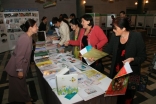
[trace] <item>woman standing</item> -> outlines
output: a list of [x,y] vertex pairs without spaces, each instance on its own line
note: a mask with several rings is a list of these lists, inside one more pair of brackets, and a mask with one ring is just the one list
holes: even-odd
[[[90,45],[95,48],[99,50],[102,50],[103,47],[107,42],[108,41],[106,36],[103,31],[99,26],[94,26],[94,22],[92,16],[88,14],[86,14],[82,16],[81,21],[82,27],[85,29],[82,31],[80,31],[80,34],[77,41],[73,42],[75,41],[69,41],[69,44],[73,44],[81,46],[80,47],[80,49],[81,49],[89,45]],[[100,72],[102,72],[103,74],[104,68],[102,64],[101,60],[97,60],[99,61],[94,62],[91,66]],[[92,61],[95,59],[93,58],[88,59],[91,61]],[[83,59],[81,60],[85,62],[85,60]]]
[[[113,32],[114,30],[115,34],[113,34],[109,43],[105,49],[105,52],[112,54],[112,61],[110,73],[110,78],[112,78],[117,74],[124,64],[124,63],[129,62],[131,67],[133,71],[132,75],[133,74],[140,74],[141,66],[141,65],[146,59],[146,51],[144,42],[140,33],[132,31],[130,31],[130,27],[127,18],[119,17],[120,18],[116,18],[113,23]],[[127,90],[125,95],[118,96],[118,100],[117,104],[132,104],[133,98],[135,94],[136,91],[132,90]]]
[[5,68],[6,71],[9,75],[9,96],[8,98],[9,102],[25,102],[27,104],[32,104],[31,102],[32,100],[30,96],[29,95],[26,82],[26,78],[29,67],[31,53],[32,51],[32,35],[36,33],[37,33],[38,29],[37,24],[36,26],[36,21],[32,19],[30,19],[26,21],[25,24],[24,24],[20,26],[21,28],[25,33],[20,36],[16,44],[16,46],[10,59]]
[[47,31],[47,17],[44,16],[41,21],[42,21],[39,26],[39,31]]
[[70,21],[70,25],[73,31],[72,30],[70,37],[71,35],[70,39],[72,40],[70,40],[66,42],[65,41],[65,46],[69,46],[70,45],[75,46],[72,48],[72,52],[75,58],[80,58],[79,53],[80,55],[79,50],[80,52],[80,46],[79,48],[80,44],[80,34],[83,34],[84,32],[84,30],[81,25],[78,19],[79,18],[75,18]]

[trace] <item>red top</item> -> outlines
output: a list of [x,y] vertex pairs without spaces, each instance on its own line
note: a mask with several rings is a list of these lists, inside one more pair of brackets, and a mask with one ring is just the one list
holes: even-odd
[[[108,41],[108,40],[105,34],[102,29],[98,26],[94,26],[91,30],[89,34],[88,35],[88,45],[90,45],[95,48],[99,50],[102,50],[102,48]],[[84,48],[83,47],[82,39],[84,35],[85,29],[81,29],[79,35],[78,39],[76,41],[74,40],[70,40],[69,43],[70,45],[79,46],[80,46],[80,49]]]

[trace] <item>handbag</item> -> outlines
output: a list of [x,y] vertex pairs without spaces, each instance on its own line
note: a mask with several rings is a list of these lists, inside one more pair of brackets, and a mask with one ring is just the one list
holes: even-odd
[[129,76],[128,86],[127,89],[132,90],[134,90],[144,92],[145,91],[148,80],[148,76],[144,75],[140,75],[134,74],[133,76],[133,74]]

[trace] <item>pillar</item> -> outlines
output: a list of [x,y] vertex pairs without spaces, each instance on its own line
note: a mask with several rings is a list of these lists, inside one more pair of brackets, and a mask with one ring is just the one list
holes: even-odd
[[137,10],[138,14],[143,14],[144,8],[144,4],[145,6],[144,0],[138,0]]
[[80,17],[84,15],[85,13],[85,4],[83,4],[83,1],[85,0],[76,0],[76,7],[77,13],[77,17]]

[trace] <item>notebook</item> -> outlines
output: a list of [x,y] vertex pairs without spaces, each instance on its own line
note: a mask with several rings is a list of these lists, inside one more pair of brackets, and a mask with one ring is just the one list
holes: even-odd
[[75,93],[79,92],[78,91],[78,74],[67,74],[69,70],[68,68],[65,68],[63,69],[59,72],[56,74],[56,79],[57,91],[58,95],[65,95]]

